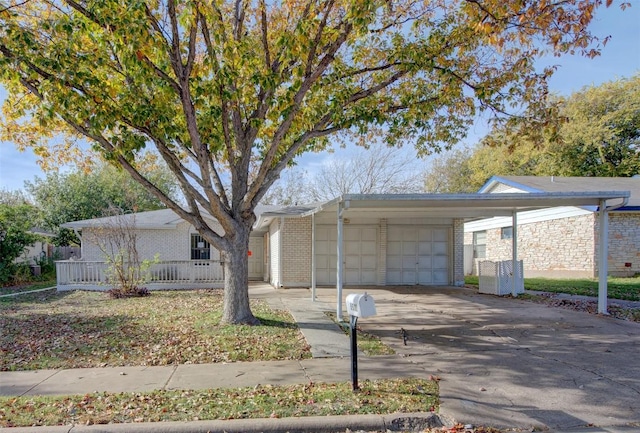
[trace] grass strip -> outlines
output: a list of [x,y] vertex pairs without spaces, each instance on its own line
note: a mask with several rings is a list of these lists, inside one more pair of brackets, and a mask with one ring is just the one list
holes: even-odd
[[[525,278],[524,283],[525,289],[530,290],[577,295],[598,297],[598,281],[591,279],[559,279],[537,278]],[[635,301],[640,301],[640,277],[618,278],[608,277],[608,298]],[[465,283],[471,285],[478,286],[478,276],[465,276]]]
[[[358,349],[368,356],[385,355],[395,354],[395,351],[381,341],[379,337],[364,331],[357,325],[357,343]],[[333,312],[324,312],[329,317],[342,329],[345,334],[350,335],[350,323],[343,321],[339,323],[336,319],[336,314]]]
[[388,380],[362,381],[358,392],[351,391],[351,383],[326,384],[317,383],[282,386],[261,385],[252,388],[216,389],[197,391],[158,391],[143,393],[97,393],[59,397],[0,397],[0,426],[4,427],[65,425],[74,424],[89,425],[93,424],[231,419],[298,417],[309,416],[367,414],[383,414],[399,412],[423,412],[436,410],[439,403],[437,382],[423,379],[394,379]]

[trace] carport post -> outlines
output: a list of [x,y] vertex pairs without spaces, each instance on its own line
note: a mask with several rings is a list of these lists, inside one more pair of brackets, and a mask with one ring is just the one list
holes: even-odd
[[342,320],[342,291],[343,255],[343,217],[342,215],[344,208],[348,207],[348,202],[346,207],[341,200],[338,204],[337,215],[337,262],[336,273],[337,302],[336,319],[340,323]]
[[606,206],[606,200],[600,200],[599,207],[599,244],[598,267],[598,275],[599,279],[598,292],[598,313],[603,314],[608,314],[607,302],[608,292],[608,284],[607,280],[608,272],[608,214]]
[[517,237],[517,211],[514,210],[512,214],[512,296],[517,297],[517,288],[518,266]]
[[316,300],[316,253],[315,246],[316,242],[315,238],[316,236],[316,232],[315,213],[311,214],[312,224],[312,229],[311,252],[311,281],[312,297],[312,301],[315,302]]

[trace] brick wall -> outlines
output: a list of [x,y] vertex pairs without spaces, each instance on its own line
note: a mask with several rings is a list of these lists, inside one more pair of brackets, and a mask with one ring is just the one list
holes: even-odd
[[283,263],[281,284],[287,287],[310,287],[311,283],[311,265],[312,243],[312,224],[311,217],[303,218],[288,218],[284,220],[284,225],[282,235],[282,256]]
[[[141,260],[153,259],[157,253],[160,261],[177,260],[190,260],[191,256],[191,233],[196,233],[195,229],[187,222],[182,222],[174,229],[152,229],[136,230],[136,243]],[[101,229],[97,228],[84,228],[82,238],[82,259],[88,261],[103,261],[105,257],[95,241],[96,236],[100,236]],[[219,254],[217,250],[212,247],[211,252],[211,260],[219,260]],[[220,228],[216,222],[208,221],[213,228]]]
[[465,237],[464,228],[464,220],[460,219],[453,219],[453,237],[452,241],[453,259],[453,285],[460,286],[464,285],[464,246],[463,246]]

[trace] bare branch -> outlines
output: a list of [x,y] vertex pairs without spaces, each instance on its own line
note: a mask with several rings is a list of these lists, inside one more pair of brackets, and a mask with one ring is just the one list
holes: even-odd
[[265,0],[260,0],[259,4],[261,15],[261,34],[263,49],[265,56],[265,63],[268,68],[271,64],[270,50],[268,42],[268,35],[267,16]]

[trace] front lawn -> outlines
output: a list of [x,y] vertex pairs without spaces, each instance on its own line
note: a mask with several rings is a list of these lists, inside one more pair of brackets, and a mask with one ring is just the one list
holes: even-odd
[[152,292],[150,296],[141,298],[111,299],[106,293],[77,291],[57,293],[43,292],[2,299],[0,303],[0,347],[1,371],[116,366],[165,365],[171,364],[298,359],[310,357],[309,347],[290,314],[285,311],[275,311],[262,301],[252,301],[252,310],[261,322],[261,326],[221,326],[222,291],[216,290]]
[[[524,283],[525,289],[540,291],[598,297],[598,281],[593,279],[559,279],[537,278],[525,278]],[[640,301],[640,277],[622,278],[614,278],[610,277],[608,280],[608,297],[612,299],[616,299],[636,301]],[[465,284],[478,286],[478,276],[465,276]]]

